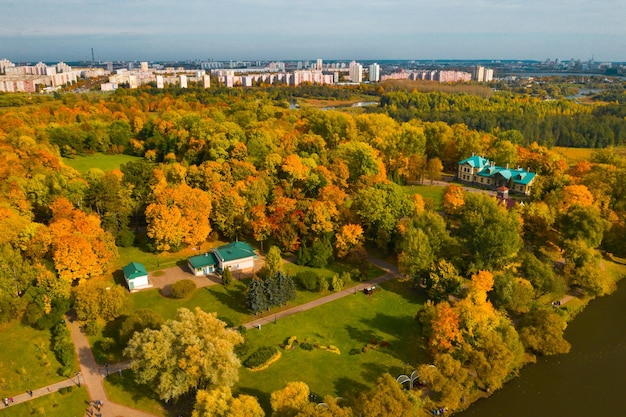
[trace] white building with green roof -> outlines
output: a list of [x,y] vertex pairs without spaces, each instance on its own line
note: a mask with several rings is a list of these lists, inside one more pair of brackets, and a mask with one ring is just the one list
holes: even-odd
[[221,273],[226,268],[230,268],[232,271],[253,269],[255,260],[257,255],[253,247],[245,242],[237,241],[210,250],[210,252],[188,258],[188,264],[190,269],[194,275],[199,276],[215,273]]
[[122,268],[125,280],[130,291],[136,291],[142,289],[151,288],[152,286],[148,278],[148,274],[146,269],[143,264],[135,262],[131,262]]

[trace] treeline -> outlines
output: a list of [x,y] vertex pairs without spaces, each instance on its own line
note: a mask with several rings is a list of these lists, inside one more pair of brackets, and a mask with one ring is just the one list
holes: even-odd
[[496,134],[502,131],[516,131],[520,133],[517,144],[526,146],[534,142],[547,147],[555,146],[599,148],[621,145],[626,141],[626,121],[620,115],[626,110],[626,103],[612,105],[611,107],[582,105],[569,100],[545,100],[500,92],[489,98],[461,94],[392,92],[383,96],[380,101],[384,111],[398,121],[407,121],[415,118],[431,122],[442,121],[448,124],[462,123],[470,129]]

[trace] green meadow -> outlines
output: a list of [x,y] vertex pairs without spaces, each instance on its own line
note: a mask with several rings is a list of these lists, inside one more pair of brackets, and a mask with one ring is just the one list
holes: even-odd
[[109,171],[119,169],[122,164],[133,161],[142,159],[144,158],[122,154],[111,154],[96,153],[88,155],[82,156],[77,156],[73,158],[63,158],[63,162],[67,165],[77,170],[79,173],[84,174],[88,172],[90,168],[97,168],[103,171]]

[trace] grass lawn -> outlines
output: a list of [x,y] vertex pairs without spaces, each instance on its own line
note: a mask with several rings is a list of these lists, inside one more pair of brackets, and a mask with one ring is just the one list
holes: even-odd
[[[419,331],[414,318],[424,299],[412,290],[408,282],[390,281],[379,286],[379,290],[370,296],[359,293],[280,320],[276,323],[263,326],[261,330],[252,329],[247,332],[246,337],[250,344],[248,352],[252,353],[256,348],[264,346],[278,346],[291,336],[296,336],[300,343],[307,341],[312,344],[333,345],[340,349],[340,355],[317,349],[306,351],[297,346],[291,351],[282,351],[282,357],[265,371],[252,372],[244,368],[240,371],[240,380],[234,391],[256,396],[265,409],[269,410],[269,395],[291,381],[303,381],[318,395],[346,396],[353,392],[359,392],[373,385],[377,377],[386,372],[391,373],[394,377],[402,373],[405,362],[414,366],[426,360],[425,351],[420,348]],[[350,354],[351,350],[360,351],[374,338],[391,344],[387,348],[370,349],[367,353]]]
[[82,388],[74,387],[70,393],[61,394],[57,392],[19,404],[0,408],[0,417],[29,417],[34,415],[38,416],[53,417],[80,417],[84,415],[90,403],[89,396],[84,385]]
[[18,322],[0,323],[0,370],[0,397],[8,397],[64,380],[65,378],[57,374],[60,365],[50,347],[50,332],[33,329]]
[[[117,373],[112,373],[103,380],[105,389],[107,393],[107,397],[113,402],[150,413],[160,417],[171,417],[179,415],[179,410],[169,410],[165,407],[165,403],[159,400],[158,396],[152,391],[145,386],[135,383],[132,370],[125,370],[121,375]],[[187,401],[179,401],[179,403],[183,403]]]
[[121,165],[131,161],[142,159],[142,157],[120,154],[110,154],[94,153],[94,154],[83,156],[78,156],[74,158],[62,158],[65,164],[72,167],[82,174],[85,174],[90,168],[98,168],[104,171],[110,171],[115,169],[119,169]]
[[442,203],[444,194],[446,187],[442,186],[430,185],[407,185],[402,187],[404,192],[408,195],[419,194],[427,201],[429,199],[433,201],[434,209],[437,211],[441,211],[443,208]]

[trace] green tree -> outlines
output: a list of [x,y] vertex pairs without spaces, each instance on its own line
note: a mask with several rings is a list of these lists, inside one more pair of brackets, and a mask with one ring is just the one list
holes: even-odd
[[283,261],[281,255],[280,249],[276,246],[271,246],[268,251],[265,257],[264,262],[264,266],[267,268],[269,277],[274,277],[278,271],[283,270]]
[[496,269],[505,265],[516,255],[522,244],[519,232],[520,226],[516,214],[499,205],[495,199],[487,195],[474,193],[466,195],[465,204],[461,210],[458,231],[458,235],[465,243],[465,248],[473,260],[469,268],[470,270],[491,269]]
[[603,234],[606,228],[606,223],[601,217],[600,211],[597,207],[591,206],[584,207],[577,204],[571,206],[558,222],[563,240],[569,240],[582,239],[589,247],[594,248],[598,247],[602,240]]
[[142,309],[138,309],[134,311],[129,315],[125,317],[119,329],[118,334],[120,341],[124,346],[131,339],[135,332],[139,332],[148,329],[158,330],[164,321],[163,317],[155,311],[149,308]]
[[565,293],[565,283],[561,278],[555,275],[550,260],[543,262],[531,253],[524,253],[519,270],[520,275],[531,283],[534,291],[534,298],[537,299],[542,296],[547,294],[552,293],[557,297]]
[[255,314],[262,311],[266,310],[268,307],[268,300],[266,295],[264,286],[263,281],[255,277],[250,281],[246,294],[247,304],[249,309]]
[[424,277],[434,259],[434,254],[427,235],[421,229],[411,228],[403,235],[400,245],[402,251],[398,256],[398,265],[401,272],[413,278],[415,284],[419,283]]
[[178,398],[191,391],[210,387],[231,386],[238,380],[238,370],[240,363],[234,352],[234,346],[243,343],[243,337],[235,330],[226,328],[226,324],[216,318],[216,313],[205,313],[197,307],[194,313],[187,309],[182,308],[177,311],[176,320],[170,320],[164,323],[159,330],[148,329],[134,335],[123,352],[131,361],[131,366],[137,383],[148,385],[161,399],[167,401]]
[[462,285],[463,281],[454,265],[444,259],[441,259],[431,265],[426,283],[429,299],[437,301],[444,300],[451,294],[458,292]]
[[544,355],[552,355],[569,352],[571,346],[563,337],[563,333],[567,325],[564,319],[557,313],[544,309],[540,309],[524,315],[520,328],[520,337],[525,347],[536,353]]
[[224,286],[229,286],[230,284],[233,280],[233,275],[231,271],[230,267],[226,267],[228,268],[225,268],[222,274],[222,282]]

